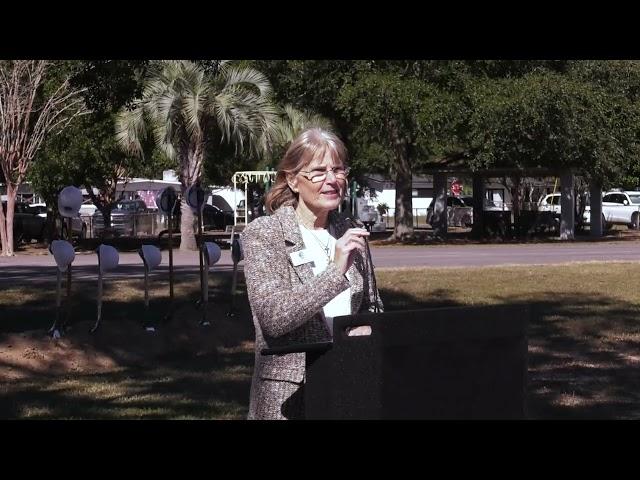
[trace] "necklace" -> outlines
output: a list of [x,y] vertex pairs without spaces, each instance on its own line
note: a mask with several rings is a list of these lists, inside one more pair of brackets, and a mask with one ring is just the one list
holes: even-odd
[[303,226],[312,236],[320,246],[329,260],[330,260],[330,249],[329,245],[331,241],[331,237],[329,235],[326,242],[327,243],[323,243],[314,233],[313,230],[308,228]]
[[296,215],[298,218],[299,224],[307,230],[313,237],[320,246],[329,260],[331,260],[330,253],[330,249],[329,245],[331,241],[330,235],[328,236],[326,244],[321,241],[313,232],[313,221],[310,222],[309,219],[305,218],[296,210]]

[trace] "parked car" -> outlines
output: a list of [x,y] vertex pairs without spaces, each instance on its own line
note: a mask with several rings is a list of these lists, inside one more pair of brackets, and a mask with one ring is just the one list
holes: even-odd
[[[640,218],[640,191],[611,191],[604,194],[602,198],[602,220],[605,229],[609,229],[615,224],[627,225],[629,229],[637,229]],[[539,211],[550,211],[560,215],[560,193],[548,194],[539,201]],[[590,223],[590,205],[587,205],[583,216],[584,223]]]
[[97,210],[97,209],[96,205],[89,201],[85,201],[81,206],[79,212],[81,217],[88,217],[93,216],[93,215]]
[[[29,242],[33,239],[39,241],[43,241],[45,230],[46,218],[42,218],[38,213],[37,209],[31,208],[29,204],[22,202],[16,202],[15,206],[13,224],[13,230],[14,246],[18,246],[22,241]],[[6,216],[7,204],[5,200],[2,204],[3,211]]]
[[[266,215],[266,210],[264,202],[264,197],[260,192],[253,190],[248,197],[248,202],[249,206],[248,208],[247,223],[250,223],[254,219]],[[246,201],[243,199],[238,202],[235,209],[236,221],[239,223],[244,223],[245,219]]]
[[[224,209],[217,205],[204,204],[203,208],[202,217],[203,231],[212,230],[225,230],[228,225],[234,226],[233,217],[233,210],[229,209]],[[172,220],[172,232],[176,233],[181,231],[181,207],[179,201],[174,210]],[[167,214],[159,213],[157,218],[158,232],[160,236],[168,234]]]
[[358,213],[358,217],[360,221],[364,224],[367,229],[371,231],[374,224],[379,223],[378,216],[378,212],[375,206],[371,205],[362,205]]
[[206,204],[203,207],[202,217],[204,230],[225,230],[227,225],[234,225],[233,211],[223,210],[219,206]]
[[[483,211],[509,211],[511,207],[503,202],[502,206],[498,205],[493,201],[485,197],[483,204]],[[472,207],[472,209],[475,204],[473,196],[463,196],[459,197],[467,207]]]
[[[124,200],[116,203],[111,213],[111,223],[110,228],[116,235],[131,236],[135,236],[140,233],[152,234],[153,230],[153,224],[156,220],[155,212],[148,208],[143,200],[135,199],[137,200]],[[104,223],[102,214],[98,209],[92,217],[93,225],[93,232],[94,236],[99,236],[104,230]]]
[[[473,223],[473,207],[466,204],[461,198],[452,196],[447,196],[447,222],[448,226],[472,227]],[[427,223],[432,225],[435,198],[433,199],[427,209]]]
[[[87,236],[87,225],[85,221],[79,216],[77,217],[73,217],[71,223],[71,230],[72,236],[82,239],[85,239]],[[46,203],[36,203],[29,206],[36,211],[38,215],[46,220],[47,216],[47,208]],[[63,238],[67,238],[67,222],[66,218],[63,224],[62,229]]]
[[604,194],[602,200],[602,216],[605,229],[609,228],[614,224],[619,224],[626,225],[631,229],[637,229],[640,221],[640,191],[611,191]]

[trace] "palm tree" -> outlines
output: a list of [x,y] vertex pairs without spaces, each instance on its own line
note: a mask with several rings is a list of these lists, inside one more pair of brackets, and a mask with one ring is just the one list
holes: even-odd
[[265,153],[261,155],[261,167],[271,167],[276,166],[285,153],[291,142],[305,129],[316,127],[328,130],[334,130],[334,125],[330,120],[320,115],[310,111],[298,109],[291,104],[287,104],[278,109],[278,117],[273,130],[268,139],[264,142],[268,144],[268,149]]
[[258,155],[268,151],[275,135],[278,112],[271,99],[271,85],[267,78],[257,70],[224,61],[217,62],[217,69],[211,72],[190,61],[160,61],[151,65],[145,83],[142,98],[131,108],[120,112],[116,127],[116,139],[127,152],[142,156],[142,140],[151,135],[156,145],[170,158],[177,160],[183,196],[181,207],[181,250],[196,250],[193,215],[185,200],[184,191],[201,180],[204,157],[210,146],[228,143],[234,145],[236,152]]
[[289,143],[300,133],[307,128],[317,127],[330,130],[334,128],[331,121],[320,115],[315,113],[303,110],[299,110],[290,104],[284,106],[277,124],[276,133],[273,137],[278,144],[285,145]]

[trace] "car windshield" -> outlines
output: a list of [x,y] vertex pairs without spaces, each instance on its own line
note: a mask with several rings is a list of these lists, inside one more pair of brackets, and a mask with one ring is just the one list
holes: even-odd
[[640,194],[635,194],[633,195],[629,194],[629,197],[632,203],[637,205],[640,204]]
[[128,211],[135,211],[136,209],[136,203],[132,202],[133,203],[126,203],[122,202],[124,203],[118,203],[117,205],[117,209]]

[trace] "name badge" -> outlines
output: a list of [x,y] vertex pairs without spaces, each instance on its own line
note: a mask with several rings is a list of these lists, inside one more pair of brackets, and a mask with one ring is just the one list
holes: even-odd
[[307,249],[290,253],[290,256],[293,266],[298,266],[313,261]]

